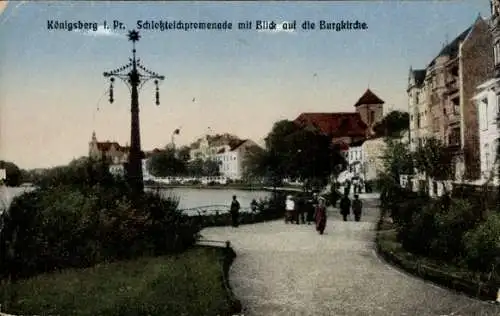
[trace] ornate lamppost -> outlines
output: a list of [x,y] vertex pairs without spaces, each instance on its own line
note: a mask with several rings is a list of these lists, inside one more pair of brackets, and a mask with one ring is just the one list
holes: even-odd
[[[140,39],[139,31],[133,30],[128,32],[128,40],[133,42],[133,47],[132,51],[133,55],[129,63],[112,71],[104,72],[104,77],[110,77],[109,103],[113,103],[113,85],[116,77],[122,79],[127,85],[131,92],[131,135],[129,156],[126,168],[127,180],[135,197],[142,195],[144,188],[142,165],[142,161],[144,154],[141,150],[139,118],[139,98],[138,91],[148,80],[153,79],[156,86],[156,105],[159,105],[159,91],[158,84],[160,80],[164,80],[165,77],[145,68],[136,57],[135,43]],[[139,73],[140,68],[145,73]],[[129,70],[129,72],[124,71]]]

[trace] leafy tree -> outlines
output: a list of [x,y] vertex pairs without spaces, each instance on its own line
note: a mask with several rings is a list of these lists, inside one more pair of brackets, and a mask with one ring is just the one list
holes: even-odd
[[385,141],[386,146],[385,147],[382,156],[384,171],[385,174],[383,178],[388,181],[399,184],[400,180],[400,176],[404,174],[409,174],[413,173],[413,163],[412,156],[408,144],[402,142],[398,139],[386,138]]
[[190,148],[187,146],[183,146],[177,150],[177,158],[183,162],[186,163],[190,160]]
[[220,162],[217,161],[212,159],[207,159],[203,164],[203,174],[201,175],[208,176],[219,176],[220,174]]
[[204,171],[203,172],[204,165],[204,161],[200,158],[195,158],[195,159],[189,162],[187,166],[187,171],[188,175],[193,176],[202,176]]
[[442,180],[450,180],[453,176],[453,168],[452,166],[453,158],[441,141],[435,138],[427,138],[422,145],[418,147],[414,154],[415,168],[426,176],[427,179]]
[[[272,129],[266,138],[266,150],[257,150],[248,157],[245,163],[247,174],[264,177],[270,180],[274,186],[281,184],[282,179],[288,177],[303,180],[308,187],[311,183],[315,183],[321,186],[326,184],[331,174],[336,172],[337,173],[346,166],[346,162],[338,147],[332,146],[330,138],[317,132],[301,128],[293,122],[284,120],[275,123]],[[343,167],[338,168],[339,165]]]
[[397,111],[392,111],[386,115],[383,119],[374,126],[374,131],[378,136],[391,137],[399,137],[402,132],[409,129],[409,115],[407,112]]
[[165,150],[154,153],[149,160],[147,167],[150,173],[155,176],[161,177],[176,176],[181,175],[186,173],[186,168],[185,163],[176,157],[175,149],[170,148]]
[[5,184],[8,186],[19,186],[21,183],[21,171],[17,165],[11,162],[1,160],[0,163],[0,169],[5,169],[6,171],[6,175]]
[[242,170],[243,178],[249,181],[254,180],[252,179],[260,178],[264,177],[265,173],[264,162],[263,164],[264,157],[268,152],[262,148],[258,146],[254,146],[256,147],[251,147],[247,150],[246,154],[243,158],[242,165]]

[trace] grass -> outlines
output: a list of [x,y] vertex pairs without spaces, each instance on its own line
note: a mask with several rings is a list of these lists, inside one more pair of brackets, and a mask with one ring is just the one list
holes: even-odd
[[69,269],[61,272],[42,275],[13,284],[5,285],[0,291],[3,296],[2,311],[11,314],[34,315],[72,315],[76,316],[91,315],[151,315],[228,315],[229,305],[222,281],[221,261],[223,257],[223,249],[207,247],[195,247],[181,254],[104,264],[85,269]]

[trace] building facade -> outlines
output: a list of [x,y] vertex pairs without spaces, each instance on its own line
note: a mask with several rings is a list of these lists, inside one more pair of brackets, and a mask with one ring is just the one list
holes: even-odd
[[215,160],[220,163],[220,171],[221,175],[226,177],[232,180],[238,180],[242,179],[243,175],[244,162],[247,156],[249,151],[254,147],[259,147],[256,143],[251,140],[247,139],[248,140],[242,140],[239,142],[232,145],[227,145],[220,149],[215,156]]
[[193,160],[198,158],[203,160],[212,159],[217,155],[217,153],[228,146],[230,147],[236,143],[242,141],[237,137],[233,135],[227,133],[220,135],[221,134],[213,135],[206,135],[196,141],[190,145],[190,159]]
[[[500,90],[500,34],[500,0],[493,0],[491,3],[491,17],[490,21],[491,23],[490,28],[491,28],[493,48],[494,58],[494,79],[496,79],[495,88],[495,92]],[[497,123],[497,127],[498,133],[500,136],[500,111],[496,117]],[[497,148],[497,155],[500,155],[500,148]],[[497,106],[500,107],[499,103],[500,101],[497,97]],[[500,165],[498,170],[498,174],[500,174]]]
[[408,104],[410,119],[409,125],[410,131],[410,150],[415,151],[419,145],[422,145],[425,139],[432,136],[431,131],[429,118],[431,117],[427,97],[427,88],[425,84],[426,70],[424,69],[420,69],[414,70],[410,68],[410,74],[408,80],[408,87],[407,91],[408,95]]
[[381,137],[370,139],[363,142],[361,149],[363,157],[362,173],[365,180],[368,181],[372,180],[376,180],[383,171],[384,173],[384,164],[383,157],[386,146],[385,140]]
[[93,132],[91,141],[89,143],[89,151],[88,155],[90,159],[100,160],[104,159],[113,165],[119,165],[123,164],[127,162],[130,149],[130,147],[126,146],[122,146],[116,142],[105,141],[107,142],[98,142],[95,132]]
[[496,180],[498,175],[496,171],[498,167],[497,163],[496,154],[499,138],[496,119],[499,113],[498,98],[500,98],[494,88],[495,80],[493,79],[486,82],[478,87],[478,92],[474,98],[478,109],[478,115],[480,152],[481,180],[486,180],[490,179],[494,181]]
[[349,146],[346,157],[349,166],[349,170],[352,174],[354,176],[360,177],[364,178],[363,171],[364,162],[363,147],[362,147],[365,140],[353,143]]
[[408,103],[410,115],[410,147],[414,150],[429,137],[435,137],[443,143],[454,157],[455,178],[478,179],[480,175],[479,152],[479,130],[477,116],[477,108],[472,99],[475,93],[476,87],[490,77],[493,60],[493,54],[490,49],[491,37],[488,22],[479,17],[472,25],[460,34],[451,42],[445,45],[439,53],[429,64],[425,69],[411,70],[408,82]]
[[385,103],[368,88],[365,92],[354,105],[356,111],[352,112],[313,113],[315,112],[301,113],[293,122],[304,128],[309,128],[314,129],[332,138],[332,143],[337,144],[344,144],[348,145],[365,139],[373,134],[373,126],[383,118],[383,104]]

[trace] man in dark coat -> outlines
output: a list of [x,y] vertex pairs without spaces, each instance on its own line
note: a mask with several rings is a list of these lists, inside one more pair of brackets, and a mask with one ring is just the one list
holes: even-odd
[[340,213],[342,214],[344,222],[345,221],[347,221],[347,218],[350,213],[351,206],[351,202],[347,194],[346,195],[345,193],[340,202]]
[[359,222],[361,217],[362,211],[362,203],[360,199],[359,200],[359,195],[355,194],[354,199],[352,202],[352,209],[355,219],[356,222]]
[[232,226],[234,227],[238,227],[239,224],[238,221],[240,207],[240,203],[237,200],[237,199],[236,195],[233,195],[233,199],[230,208],[230,210],[232,222]]

